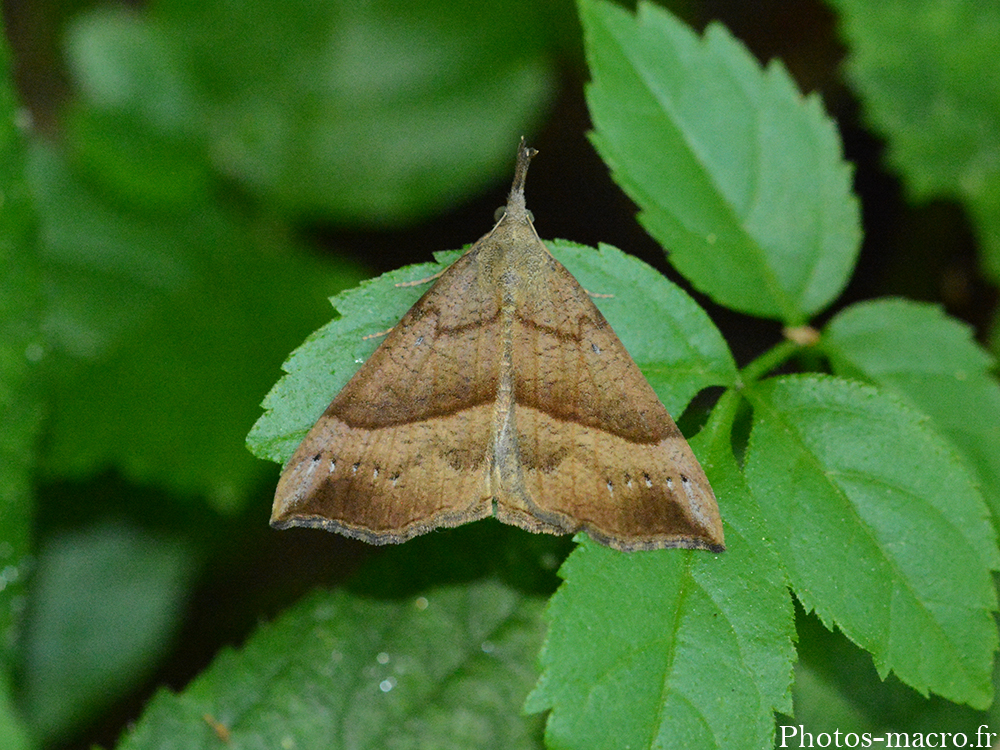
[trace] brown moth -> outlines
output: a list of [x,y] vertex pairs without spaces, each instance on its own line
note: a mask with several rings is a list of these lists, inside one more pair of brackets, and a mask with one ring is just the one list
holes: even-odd
[[723,550],[725,541],[717,503],[706,476],[678,428],[587,292],[541,243],[525,205],[524,182],[534,152],[521,141],[512,189],[504,213],[493,228],[447,270],[406,314],[334,399],[302,442],[280,476],[270,522],[276,529],[297,526],[320,527],[375,544],[398,543],[440,527],[452,527],[491,515],[532,532],[567,534],[582,530],[601,543],[623,551],[679,547]]

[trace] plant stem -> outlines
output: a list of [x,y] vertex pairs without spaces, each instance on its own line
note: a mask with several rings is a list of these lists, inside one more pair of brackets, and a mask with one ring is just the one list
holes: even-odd
[[710,445],[714,445],[717,440],[724,439],[728,440],[742,396],[741,391],[747,386],[756,382],[769,372],[778,367],[804,347],[790,340],[784,340],[757,358],[740,370],[735,387],[725,390],[711,411],[708,420],[702,430],[703,439]]
[[718,440],[724,439],[728,441],[740,402],[742,398],[739,389],[731,388],[725,390],[711,411],[709,417],[702,430],[701,434],[708,445],[714,446]]
[[740,389],[754,383],[792,357],[802,346],[790,340],[784,340],[757,358],[741,369],[739,375]]

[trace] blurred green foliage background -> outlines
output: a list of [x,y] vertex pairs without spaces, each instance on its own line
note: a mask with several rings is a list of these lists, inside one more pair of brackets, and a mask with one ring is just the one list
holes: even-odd
[[[342,581],[372,550],[359,543],[315,532],[271,532],[266,521],[278,467],[252,458],[243,442],[287,354],[331,315],[326,298],[371,274],[476,240],[503,201],[517,140],[523,133],[540,150],[527,191],[541,234],[593,244],[610,241],[667,271],[662,252],[634,221],[634,207],[612,184],[588,142],[579,23],[569,0],[344,0],[159,1],[125,4],[49,0],[4,4],[9,74],[3,101],[23,128],[3,133],[3,169],[26,178],[5,204],[24,208],[3,224],[4,235],[35,247],[31,262],[4,257],[4,434],[0,527],[0,622],[4,629],[0,734],[23,747],[111,745],[159,684],[182,688],[225,645],[238,645],[255,625],[321,583]],[[695,27],[720,19],[763,60],[781,56],[804,91],[819,90],[841,129],[865,207],[867,245],[845,301],[890,293],[938,301],[988,334],[996,299],[988,227],[990,189],[957,179],[952,190],[923,178],[910,204],[840,67],[846,50],[834,8],[817,2],[690,1],[670,4]],[[745,360],[779,338],[778,326],[709,308],[739,358]],[[535,585],[551,592],[554,575]]]

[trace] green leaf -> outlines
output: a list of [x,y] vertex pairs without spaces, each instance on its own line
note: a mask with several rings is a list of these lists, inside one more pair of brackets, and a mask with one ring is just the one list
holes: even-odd
[[528,711],[552,710],[546,731],[547,746],[563,748],[675,746],[693,748],[765,747],[773,743],[774,709],[790,712],[791,665],[794,659],[792,609],[783,576],[774,553],[761,543],[760,511],[747,491],[728,444],[728,428],[708,439],[704,430],[693,443],[717,494],[724,517],[727,551],[721,554],[672,550],[623,554],[597,545],[584,536],[559,573],[566,579],[546,613],[551,628],[542,653],[543,676],[528,702]]
[[870,381],[891,392],[932,418],[934,427],[953,443],[976,473],[979,486],[992,510],[995,525],[1000,522],[1000,421],[1000,385],[990,372],[995,363],[988,353],[976,344],[971,327],[947,315],[937,306],[900,299],[884,299],[856,304],[838,313],[826,327],[820,344],[837,373]]
[[[598,250],[562,241],[547,244],[555,257],[563,263],[585,288],[596,294],[614,296],[594,299],[670,412],[677,416],[696,393],[707,386],[733,384],[736,368],[724,340],[703,310],[681,290],[644,263],[606,244]],[[369,334],[390,330],[426,290],[426,286],[396,286],[404,282],[430,278],[456,259],[458,252],[438,254],[439,263],[408,267],[388,273],[330,300],[341,315],[308,338],[288,359],[283,367],[288,374],[277,383],[264,401],[265,412],[248,436],[248,446],[258,456],[283,463],[289,459],[303,437],[329,403],[380,342]]]
[[641,1],[636,16],[604,0],[579,0],[592,81],[586,92],[594,127],[593,141],[620,186],[641,207],[640,222],[669,253],[670,261],[693,285],[719,303],[747,313],[797,324],[827,306],[843,290],[854,265],[860,242],[858,202],[850,192],[851,169],[842,159],[839,137],[816,96],[801,97],[781,63],[773,62],[763,71],[746,49],[719,24],[710,24],[702,39],[663,9]]
[[530,665],[541,640],[541,600],[488,581],[461,586],[445,586],[397,601],[354,596],[344,591],[315,593],[257,632],[239,652],[226,651],[181,694],[162,692],[153,699],[142,718],[119,745],[120,750],[148,748],[218,748],[220,741],[209,720],[226,727],[232,747],[441,748],[538,748],[539,723],[518,716],[518,708],[535,675]]
[[39,342],[41,296],[35,214],[24,173],[25,145],[21,126],[23,115],[12,84],[10,57],[5,37],[0,33],[0,270],[0,426],[0,604],[0,684],[7,681],[11,658],[10,650],[16,639],[29,563],[33,500],[31,481],[43,406],[38,386],[37,361],[43,352]]
[[198,210],[213,200],[212,176],[197,144],[177,134],[166,133],[111,110],[107,111],[72,105],[65,110],[63,121],[74,163],[91,178],[100,184],[114,202],[162,215],[171,209],[184,213]]
[[66,34],[66,56],[84,100],[98,111],[116,113],[168,133],[196,135],[199,129],[193,116],[197,111],[196,95],[188,78],[186,53],[175,47],[173,39],[161,25],[136,13],[105,6],[80,15],[74,19]]
[[15,707],[13,692],[10,686],[8,677],[4,674],[0,679],[0,745],[7,750],[29,750],[34,746],[29,737],[28,731],[19,712]]
[[325,295],[357,281],[360,273],[347,263],[323,263],[306,255],[273,229],[254,226],[210,203],[190,212],[154,214],[113,206],[68,169],[57,153],[37,147],[32,156],[30,175],[38,203],[43,245],[43,276],[47,293],[45,327],[52,355],[45,359],[55,380],[45,467],[51,476],[81,478],[113,466],[138,483],[155,483],[187,495],[202,494],[220,510],[233,510],[268,469],[245,452],[242,439],[257,414],[257,407],[288,349],[319,322]]
[[997,606],[990,574],[1000,563],[986,508],[962,462],[919,414],[871,387],[830,377],[804,376],[772,379],[747,391],[755,412],[746,465],[747,480],[764,513],[767,528],[798,598],[808,610],[815,610],[828,627],[834,623],[853,641],[870,652],[881,677],[892,671],[911,687],[984,709],[990,702],[992,656],[997,644],[996,627],[990,614]]
[[103,7],[74,20],[67,33],[67,56],[83,97],[71,102],[63,113],[62,126],[75,163],[123,203],[156,211],[196,209],[213,199],[211,169],[203,132],[205,118],[197,105],[191,82],[187,80],[182,52],[172,46],[172,40],[160,28],[118,8]]
[[913,197],[924,201],[943,194],[966,202],[986,252],[986,267],[1000,281],[1000,162],[996,145],[1000,142],[1000,78],[983,73],[1000,67],[1000,5],[975,0],[890,0],[874,3],[863,0],[833,0],[832,5],[840,11],[840,30],[848,42],[847,77],[863,99],[867,118],[887,140],[887,156]]
[[[905,728],[907,733],[948,731],[969,733],[972,728],[991,723],[989,715],[935,696],[922,697],[891,674],[882,681],[873,665],[870,656],[838,632],[827,630],[815,616],[802,614],[797,618],[798,650],[794,691],[795,725],[804,724],[805,730],[816,734],[835,731],[870,732],[873,736]],[[978,744],[973,739],[969,746]]]
[[[129,113],[163,135],[163,148],[152,149],[161,161],[172,157],[166,134],[197,132],[195,144],[209,154],[214,168],[283,213],[321,217],[338,222],[392,224],[423,218],[485,187],[506,170],[517,135],[536,127],[555,90],[555,73],[547,48],[545,13],[534,0],[470,0],[459,9],[449,0],[316,3],[309,0],[265,0],[237,6],[219,0],[197,3],[159,1],[137,23],[134,12],[98,10],[81,18],[70,33],[70,65],[91,105],[112,114]],[[149,165],[137,164],[121,172],[121,155],[82,145],[95,162],[104,153],[110,179],[158,177]],[[126,139],[126,145],[140,153],[157,135],[142,129],[146,140]]]
[[36,735],[51,742],[73,729],[118,698],[148,674],[168,645],[182,613],[183,601],[193,568],[190,547],[176,538],[148,533],[120,524],[106,523],[56,535],[40,552],[31,592],[30,619],[23,646],[26,712]]

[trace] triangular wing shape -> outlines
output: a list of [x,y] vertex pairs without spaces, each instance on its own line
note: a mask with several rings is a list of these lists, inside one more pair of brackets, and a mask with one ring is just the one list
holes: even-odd
[[522,144],[506,214],[491,231],[451,267],[411,309],[332,402],[298,448],[278,483],[272,514],[272,526],[317,526],[379,544],[399,542],[441,526],[456,526],[495,513],[500,520],[535,532],[566,533],[584,529],[600,542],[622,550],[686,547],[722,550],[723,531],[713,492],[689,446],[610,326],[572,275],[548,253],[538,238],[524,202],[523,182],[533,151]]
[[515,417],[523,489],[532,500],[532,516],[566,531],[585,530],[598,541],[621,550],[649,549],[675,546],[720,550],[723,546],[722,527],[714,494],[689,445],[612,329],[575,278],[540,246],[537,263],[544,271],[532,270],[532,293],[518,300],[514,329]]
[[294,525],[322,527],[374,543],[396,543],[441,526],[454,526],[492,514],[487,461],[497,383],[498,306],[495,298],[469,293],[478,285],[479,265],[475,247],[444,272],[434,285],[408,312],[331,403],[294,454],[278,483],[271,523],[280,528]]

